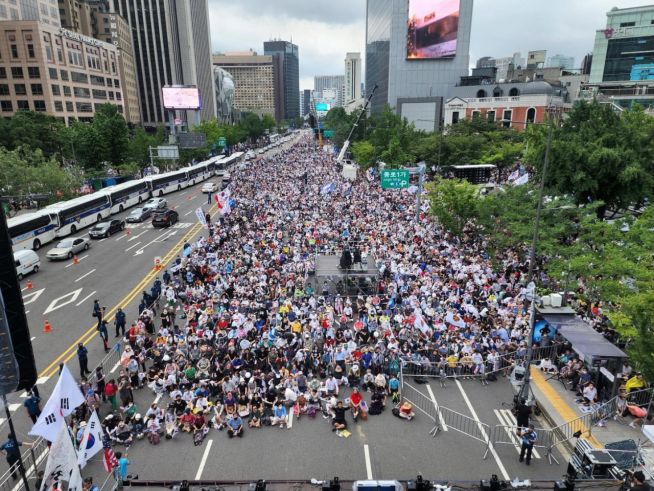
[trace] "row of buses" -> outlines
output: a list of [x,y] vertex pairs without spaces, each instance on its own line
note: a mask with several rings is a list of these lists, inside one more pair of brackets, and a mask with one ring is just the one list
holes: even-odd
[[206,180],[215,175],[220,175],[243,158],[243,152],[236,152],[227,157],[219,156],[185,168],[162,174],[158,174],[112,186],[92,194],[53,204],[33,213],[9,219],[7,222],[12,245],[14,251],[26,249],[38,250],[42,246],[58,238],[76,234],[78,230],[94,224],[126,209],[144,202],[151,198],[178,191]]

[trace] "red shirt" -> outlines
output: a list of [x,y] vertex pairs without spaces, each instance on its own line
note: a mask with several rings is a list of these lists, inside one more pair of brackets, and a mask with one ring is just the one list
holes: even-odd
[[352,393],[350,396],[350,400],[353,405],[355,406],[359,406],[362,400],[362,395],[359,393]]

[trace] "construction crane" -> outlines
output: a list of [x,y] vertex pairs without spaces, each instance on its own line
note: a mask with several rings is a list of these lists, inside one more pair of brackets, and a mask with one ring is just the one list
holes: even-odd
[[343,160],[350,145],[350,140],[355,130],[358,126],[358,124],[362,116],[367,110],[369,104],[374,94],[378,87],[378,85],[375,85],[368,96],[364,105],[351,129],[346,140],[345,141],[336,161],[341,164]]

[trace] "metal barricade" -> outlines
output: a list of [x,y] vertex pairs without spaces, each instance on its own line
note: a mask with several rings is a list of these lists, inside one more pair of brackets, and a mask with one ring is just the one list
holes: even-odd
[[647,407],[651,406],[654,396],[654,388],[649,388],[631,392],[626,395],[627,402],[633,405],[637,405],[640,407]]
[[617,414],[618,408],[618,397],[615,397],[600,405],[590,413],[589,412],[590,420],[592,425],[603,426],[605,421],[610,419]]
[[[27,478],[30,479],[31,475],[36,473],[40,465],[45,462],[49,451],[48,442],[42,438],[38,438],[31,447],[22,454],[22,460]],[[18,490],[23,489],[24,485],[23,479],[14,480],[11,476],[13,469],[18,474],[18,464],[16,464],[4,473],[0,478],[0,491],[13,491],[17,486]]]
[[121,343],[116,343],[95,368],[87,377],[89,384],[96,384],[96,373],[95,369],[101,367],[103,372],[106,376],[113,368],[116,364],[120,362],[121,354],[121,350],[122,346]]
[[490,426],[475,419],[440,405],[438,412],[447,428],[458,432],[483,443],[486,447],[483,457],[485,460],[490,450],[491,441],[489,436],[491,432]]
[[[492,431],[491,442],[494,445],[508,445],[513,446],[519,453],[521,450],[522,442],[520,434],[521,428],[515,425],[495,425]],[[541,449],[551,466],[553,461],[559,464],[558,460],[554,456],[552,452],[552,439],[553,437],[552,430],[547,429],[537,428],[534,430],[538,438],[533,446],[533,458],[542,458],[537,449]]]
[[551,452],[553,448],[574,438],[579,438],[583,436],[591,436],[591,417],[590,413],[570,421],[551,429],[550,447],[549,452]]
[[405,381],[403,385],[402,397],[409,402],[424,415],[431,420],[434,425],[429,432],[429,434],[435,437],[440,430],[441,430],[439,420],[438,410],[432,399],[421,392],[415,387]]

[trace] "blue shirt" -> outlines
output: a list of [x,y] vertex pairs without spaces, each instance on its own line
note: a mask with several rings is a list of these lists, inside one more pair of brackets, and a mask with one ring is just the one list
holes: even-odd
[[1,445],[0,444],[0,449],[6,451],[8,456],[18,457],[20,454],[18,447],[22,446],[21,442],[10,439],[6,441]]
[[119,468],[118,466],[120,476],[123,480],[127,478],[128,472],[128,465],[130,464],[129,460],[125,457],[121,457],[119,461]]
[[274,416],[278,418],[283,418],[287,416],[287,412],[286,408],[282,405],[283,406],[279,406],[275,407],[274,412]]
[[242,419],[239,417],[235,418],[232,418],[228,420],[228,425],[234,430],[235,430],[239,429],[242,425]]

